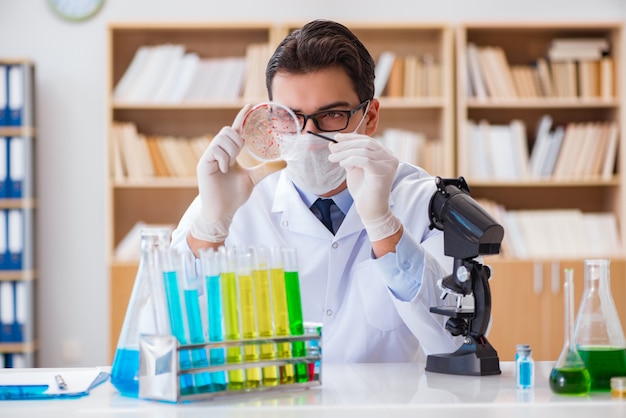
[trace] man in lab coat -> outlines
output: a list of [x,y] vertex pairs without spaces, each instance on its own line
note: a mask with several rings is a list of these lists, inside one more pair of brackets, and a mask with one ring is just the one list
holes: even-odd
[[[435,281],[450,274],[453,260],[443,255],[443,233],[429,228],[428,206],[435,189],[435,180],[422,169],[399,161],[373,137],[378,123],[380,102],[374,97],[374,61],[362,43],[343,25],[329,21],[314,21],[287,35],[268,62],[266,77],[269,99],[288,107],[297,115],[302,129],[292,146],[284,151],[282,160],[247,168],[236,159],[244,147],[240,126],[249,107],[242,109],[232,126],[223,128],[213,139],[197,166],[199,194],[184,215],[173,235],[172,246],[199,254],[202,249],[236,245],[256,245],[296,247],[304,320],[323,323],[323,357],[325,362],[408,362],[424,360],[423,354],[453,353],[461,343],[459,337],[453,338],[444,328],[446,317],[430,313],[430,307],[442,304]],[[329,210],[314,204],[319,198],[333,198]],[[322,134],[338,141],[334,143],[314,135]]]

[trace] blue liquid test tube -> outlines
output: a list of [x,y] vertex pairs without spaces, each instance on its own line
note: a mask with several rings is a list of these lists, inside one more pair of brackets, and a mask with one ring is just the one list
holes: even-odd
[[[235,248],[233,247],[229,248],[221,247],[219,249],[221,286],[225,332],[225,336],[226,340],[235,341],[241,340],[241,335],[239,319],[239,303],[237,283]],[[233,369],[228,371],[228,381],[227,388],[230,390],[244,390],[244,373],[243,369]],[[227,364],[241,364],[243,359],[242,352],[240,345],[226,348],[226,360]]]
[[[200,308],[200,297],[199,290],[200,280],[196,269],[195,256],[190,252],[184,252],[180,254],[182,268],[181,270],[185,312],[187,320],[186,336],[186,341],[190,341],[193,344],[201,344],[205,343],[204,330]],[[209,392],[214,390],[209,373],[207,371],[193,374],[195,392],[200,393]],[[208,354],[204,348],[191,350],[192,362],[193,368],[205,368],[209,366]]]
[[[217,343],[224,341],[223,330],[223,316],[220,279],[220,268],[218,254],[211,248],[209,249],[200,251],[200,257],[203,275],[204,275],[207,300],[208,330],[208,342]],[[225,364],[225,352],[224,348],[211,348],[209,354],[210,365],[215,366],[221,366]],[[226,373],[222,371],[211,372],[211,377],[214,391],[221,391],[226,390]]]
[[[180,269],[180,262],[177,251],[173,249],[165,249],[159,251],[159,260],[163,277],[170,326],[172,334],[180,344],[186,344],[183,308],[178,280]],[[180,393],[184,395],[193,393],[194,389],[193,376],[189,374],[180,375]],[[187,370],[191,368],[191,353],[187,350],[181,350],[179,353],[179,362],[181,370]]]

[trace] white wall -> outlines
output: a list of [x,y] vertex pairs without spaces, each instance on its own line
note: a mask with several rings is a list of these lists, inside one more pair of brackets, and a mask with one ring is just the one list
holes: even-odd
[[292,0],[227,0],[105,0],[105,6],[95,18],[83,23],[64,22],[51,12],[45,0],[0,0],[0,57],[29,57],[36,63],[37,113],[37,178],[38,207],[37,220],[39,281],[38,285],[37,332],[40,345],[39,366],[88,366],[108,364],[108,291],[105,243],[107,208],[105,185],[106,78],[107,52],[106,25],[112,21],[242,21],[259,20],[273,22],[304,20],[321,17],[347,21],[399,21],[406,20],[447,22],[501,20],[563,20],[626,19],[626,0],[528,0],[524,2],[500,0],[318,0],[301,2]]

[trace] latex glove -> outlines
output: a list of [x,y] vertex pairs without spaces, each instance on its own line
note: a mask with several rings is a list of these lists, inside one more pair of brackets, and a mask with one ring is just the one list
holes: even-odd
[[285,161],[268,162],[249,168],[242,167],[236,160],[244,145],[243,139],[240,134],[242,123],[247,112],[252,106],[247,105],[240,110],[231,127],[223,127],[220,131],[212,140],[197,165],[197,178],[201,207],[199,215],[192,224],[190,231],[194,238],[215,243],[224,242],[228,234],[228,230],[236,210],[247,201],[255,185],[268,175],[285,167]]
[[354,200],[356,209],[365,227],[371,241],[377,241],[392,235],[399,230],[401,225],[399,220],[394,216],[390,209],[389,200],[392,185],[399,162],[393,154],[378,141],[368,136],[354,133],[338,134],[334,137],[339,143],[329,145],[331,153],[329,161],[338,163],[347,170],[347,186]]

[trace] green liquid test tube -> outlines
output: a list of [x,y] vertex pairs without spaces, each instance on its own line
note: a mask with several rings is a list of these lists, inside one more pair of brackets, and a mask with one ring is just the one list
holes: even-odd
[[[270,338],[274,335],[271,300],[269,274],[267,260],[267,250],[264,246],[250,247],[253,268],[252,272],[255,292],[255,297],[257,320],[258,335],[262,338]],[[268,387],[275,386],[279,384],[278,366],[267,366],[262,369],[262,385]],[[265,343],[260,345],[260,359],[266,361],[272,361],[276,359],[276,349],[274,343]]]
[[[290,333],[293,336],[297,336],[304,335],[304,329],[302,308],[297,259],[297,254],[295,248],[283,248],[284,264],[284,276],[287,302]],[[298,383],[306,382],[310,379],[306,363],[297,363],[295,369],[295,381]],[[296,341],[292,343],[292,354],[294,358],[301,357],[306,357],[306,343],[303,341]]]
[[[269,251],[270,255],[270,276],[275,332],[276,337],[286,337],[290,335],[286,292],[282,251],[280,247],[271,247]],[[293,364],[288,364],[279,367],[280,373],[280,384],[290,384],[295,382],[295,374]],[[290,343],[286,342],[277,344],[277,357],[280,359],[290,359],[292,355]]]
[[[240,305],[241,311],[241,322],[243,339],[256,339],[258,335],[257,333],[254,288],[251,266],[251,253],[241,251],[237,253],[237,267]],[[245,389],[258,388],[261,384],[261,372],[259,367],[249,367],[245,369]],[[259,347],[255,344],[244,344],[243,349],[245,362],[259,362]]]
[[[237,341],[241,339],[241,335],[239,323],[239,307],[237,291],[236,261],[235,259],[234,248],[227,249],[220,247],[219,251],[220,261],[222,293],[225,339]],[[228,382],[227,386],[229,390],[240,390],[244,389],[244,374],[243,369],[234,369],[228,371]],[[238,364],[242,363],[242,358],[241,347],[235,346],[233,347],[228,347],[226,351],[226,360],[227,364]]]

